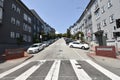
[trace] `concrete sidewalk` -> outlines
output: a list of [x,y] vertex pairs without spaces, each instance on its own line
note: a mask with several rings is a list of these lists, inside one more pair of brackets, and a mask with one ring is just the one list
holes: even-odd
[[118,58],[112,58],[108,57],[98,56],[94,53],[96,52],[91,52],[87,55],[90,57],[94,60],[103,64],[104,65],[115,68],[120,68],[120,55],[118,56],[116,57]]
[[[16,59],[8,60],[4,61],[0,63],[0,70],[5,70],[9,69],[15,66],[20,64],[25,61],[33,57],[33,55],[29,54],[24,57]],[[0,71],[0,72],[1,72],[2,71]]]

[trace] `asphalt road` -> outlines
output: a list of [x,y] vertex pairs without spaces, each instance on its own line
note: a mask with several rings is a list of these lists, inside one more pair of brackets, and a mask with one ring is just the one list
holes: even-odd
[[37,54],[32,54],[36,57],[32,58],[32,60],[42,60],[46,59],[44,60],[58,59],[65,59],[63,60],[68,59],[66,60],[71,59],[81,60],[84,59],[91,59],[86,55],[88,51],[89,50],[83,50],[79,49],[71,48],[67,45],[65,43],[64,39],[62,39],[64,38],[60,39],[54,43],[50,45],[50,46],[46,48],[42,51]]
[[64,40],[63,39],[59,39],[59,40],[52,44],[48,47],[46,48],[42,51],[36,54],[32,54],[34,55],[34,57],[19,65],[13,68],[2,73],[0,73],[0,80],[120,80],[120,76],[117,75],[109,71],[92,61],[86,54],[88,54],[88,51],[86,50],[82,50],[78,49],[70,48],[66,45]]

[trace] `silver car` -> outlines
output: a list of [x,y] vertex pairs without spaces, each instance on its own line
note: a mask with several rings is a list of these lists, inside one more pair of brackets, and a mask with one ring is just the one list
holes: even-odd
[[28,48],[27,53],[36,53],[43,49],[42,43],[36,43],[32,45]]
[[76,42],[72,42],[68,44],[70,45],[68,46],[72,47],[84,49],[89,49],[89,45],[85,43]]

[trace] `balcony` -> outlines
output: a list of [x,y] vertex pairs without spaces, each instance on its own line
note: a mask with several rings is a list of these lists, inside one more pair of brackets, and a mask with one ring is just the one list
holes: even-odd
[[94,11],[95,13],[100,9],[98,4],[96,4],[95,7]]

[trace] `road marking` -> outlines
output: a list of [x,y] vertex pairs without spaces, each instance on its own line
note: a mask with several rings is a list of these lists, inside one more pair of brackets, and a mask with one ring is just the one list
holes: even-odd
[[9,70],[0,74],[0,79],[9,74],[13,72],[26,65],[29,63],[30,63],[30,61],[26,61],[28,62],[25,62],[20,65],[16,66],[16,67]]
[[81,56],[79,54],[75,49],[71,49],[83,60],[85,59]]
[[60,65],[61,61],[59,60],[55,60],[55,62],[53,64],[46,77],[45,80],[58,80],[59,74]]
[[36,65],[35,65],[28,70],[26,71],[18,77],[15,79],[13,80],[25,80],[32,74],[43,64],[47,61],[44,60],[42,61],[41,61]]
[[79,65],[74,65],[79,63],[75,60],[70,60],[70,61],[75,72],[78,79],[79,80],[92,80],[86,72],[82,69],[78,69],[78,67],[82,67]]
[[95,68],[104,74],[108,77],[113,80],[120,80],[120,77],[113,73],[104,68],[100,66],[94,62],[90,60],[86,60],[86,62],[87,62],[93,66]]

